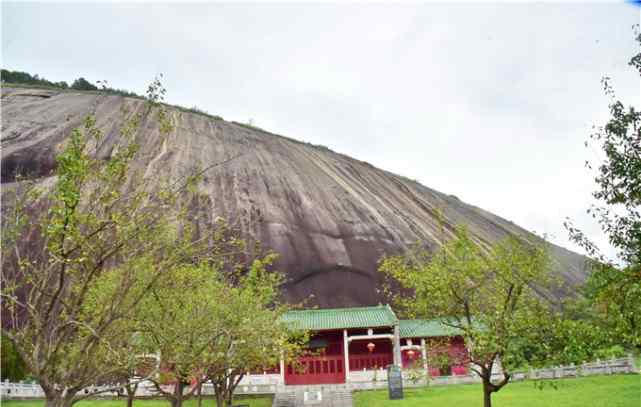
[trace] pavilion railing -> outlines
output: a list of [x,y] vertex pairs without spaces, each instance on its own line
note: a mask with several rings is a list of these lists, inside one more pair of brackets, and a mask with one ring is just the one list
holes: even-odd
[[[513,381],[548,379],[601,375],[639,373],[639,366],[636,366],[634,357],[630,355],[623,358],[596,361],[579,365],[560,366],[526,371],[514,372],[512,376]],[[382,369],[350,371],[350,383],[336,386],[346,386],[354,390],[362,389],[383,388],[387,386],[386,370]],[[273,394],[283,385],[278,374],[266,374],[254,380],[252,375],[239,385],[237,389],[237,394]],[[13,383],[6,381],[0,383],[0,396],[1,400],[16,399],[44,399],[44,393],[37,383]],[[444,385],[468,383],[476,383],[480,381],[479,377],[473,374],[459,375],[432,377],[429,382],[434,385]],[[143,383],[138,389],[137,397],[150,397],[157,396],[151,383]],[[408,374],[404,372],[404,387],[415,387],[425,385],[425,381],[412,382]],[[211,395],[213,391],[210,385],[204,385],[203,394]],[[115,393],[98,394],[97,397],[117,397]],[[101,388],[97,387],[88,390],[92,392]]]
[[390,354],[378,353],[373,353],[371,354],[353,355],[349,355],[349,371],[355,371],[368,370],[384,368],[393,363],[393,356]]

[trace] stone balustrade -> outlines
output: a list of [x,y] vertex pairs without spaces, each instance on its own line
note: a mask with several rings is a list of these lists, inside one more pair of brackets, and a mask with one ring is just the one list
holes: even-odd
[[[639,372],[639,367],[635,365],[635,359],[630,355],[626,357],[607,360],[600,360],[580,365],[561,366],[527,371],[512,372],[512,381],[551,379],[597,375],[623,374]],[[236,394],[273,394],[285,387],[279,374],[261,374],[245,376],[236,389]],[[376,370],[350,371],[350,383],[333,385],[323,385],[327,387],[338,387],[351,390],[363,390],[383,388],[387,388],[387,375],[385,370]],[[7,381],[0,383],[0,396],[2,400],[13,399],[39,399],[44,398],[44,394],[40,386],[35,383],[11,383]],[[429,378],[429,385],[445,385],[475,383],[480,383],[480,378],[474,374],[467,375],[439,376]],[[153,385],[149,382],[143,382],[139,385],[136,396],[141,397],[156,397],[157,393]],[[427,384],[425,377],[412,381],[412,375],[407,370],[403,372],[404,380],[404,387],[419,387]],[[202,391],[203,395],[213,395],[213,388],[211,384],[204,384]],[[96,397],[118,397],[118,392],[97,393]],[[105,387],[95,387],[87,389],[89,393],[103,391]],[[497,380],[501,374],[496,373]]]

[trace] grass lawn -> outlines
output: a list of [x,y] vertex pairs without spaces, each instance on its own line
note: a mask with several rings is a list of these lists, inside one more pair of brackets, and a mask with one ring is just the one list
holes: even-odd
[[[244,404],[253,407],[272,407],[272,396],[255,396],[253,397],[236,397],[234,401],[234,405]],[[126,398],[118,400],[86,400],[76,403],[74,407],[126,407]],[[44,407],[44,400],[30,400],[28,401],[2,401],[2,407]],[[170,407],[169,403],[163,399],[143,399],[134,401],[134,407]],[[210,398],[203,398],[203,407],[216,407],[215,399]],[[197,399],[190,399],[184,403],[184,407],[197,407]]]
[[[542,390],[535,387],[533,382],[524,382],[510,383],[499,392],[492,395],[493,407],[546,407],[550,406],[569,407],[641,407],[641,375],[635,374],[627,375],[597,376],[572,379],[560,379],[553,382],[557,388],[545,385]],[[405,389],[405,400],[388,400],[387,391],[362,391],[354,394],[354,407],[371,407],[384,406],[413,407],[424,406],[455,407],[462,406],[479,407],[483,405],[481,384],[471,384],[469,385],[459,385],[437,386],[420,389]]]

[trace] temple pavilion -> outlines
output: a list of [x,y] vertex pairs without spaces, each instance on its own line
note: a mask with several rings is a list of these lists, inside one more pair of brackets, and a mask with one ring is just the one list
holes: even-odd
[[[333,384],[348,383],[373,379],[377,372],[391,364],[395,364],[403,368],[426,369],[432,376],[447,375],[468,375],[468,366],[464,363],[466,350],[463,338],[453,329],[444,325],[439,320],[399,320],[388,304],[369,307],[297,310],[288,312],[283,316],[283,320],[295,328],[310,331],[309,351],[307,355],[300,358],[300,365],[295,368],[282,362],[276,374],[280,375],[280,382],[286,385]],[[447,348],[444,353],[452,356],[448,365],[428,366],[428,355],[435,343]]]

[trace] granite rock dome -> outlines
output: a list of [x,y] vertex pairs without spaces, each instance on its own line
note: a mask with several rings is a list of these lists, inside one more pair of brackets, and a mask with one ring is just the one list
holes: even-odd
[[[289,301],[299,301],[313,294],[313,302],[323,307],[334,306],[374,305],[381,300],[378,289],[382,280],[377,270],[377,262],[384,254],[397,254],[418,240],[433,248],[450,236],[456,224],[465,224],[478,243],[486,245],[510,235],[528,236],[529,232],[511,222],[484,210],[410,180],[325,148],[304,143],[257,129],[171,108],[169,113],[176,129],[168,137],[162,138],[155,124],[142,122],[141,154],[135,165],[148,177],[184,175],[196,166],[204,168],[213,163],[230,160],[227,164],[206,171],[201,188],[207,198],[205,211],[212,217],[220,216],[239,226],[245,235],[260,240],[263,246],[281,253],[277,268],[287,274],[289,281],[283,289]],[[15,173],[46,179],[55,167],[56,150],[73,128],[78,127],[87,113],[95,112],[98,124],[106,133],[97,154],[110,154],[123,120],[122,109],[143,109],[142,100],[95,93],[2,87],[2,184],[15,183]],[[557,273],[570,285],[585,279],[585,257],[557,246],[551,248]],[[436,211],[441,211],[445,222],[445,235],[441,231]]]

